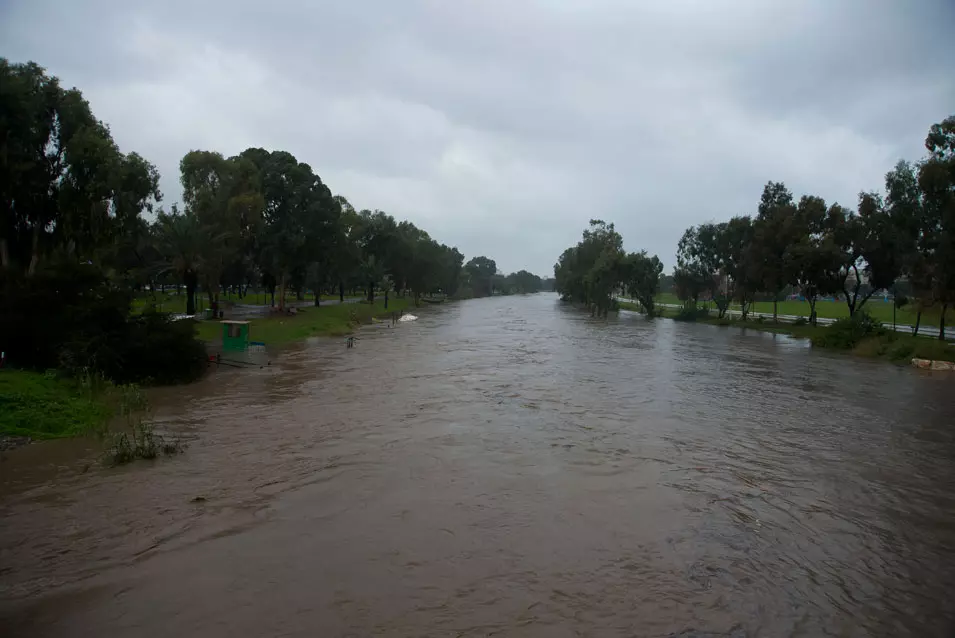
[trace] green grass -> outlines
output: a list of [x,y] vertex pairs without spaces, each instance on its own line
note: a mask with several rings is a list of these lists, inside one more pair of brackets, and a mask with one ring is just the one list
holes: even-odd
[[[316,336],[341,336],[351,333],[354,327],[352,320],[354,316],[361,322],[370,322],[374,316],[385,320],[391,312],[407,309],[411,302],[408,298],[389,299],[389,308],[385,310],[383,300],[377,300],[373,306],[366,303],[355,303],[302,308],[295,316],[278,315],[251,319],[250,340],[263,342],[270,346],[279,345]],[[199,321],[197,325],[197,337],[207,341],[217,341],[221,339],[222,327],[218,321]]]
[[[869,312],[874,318],[884,323],[891,323],[893,319],[893,304],[884,302],[882,298],[874,296],[867,301],[863,308]],[[849,316],[847,305],[843,302],[819,301],[816,306],[818,317],[835,319],[844,318]],[[810,312],[808,303],[794,300],[778,301],[778,314],[808,317]],[[896,312],[896,323],[901,324],[914,325],[917,313],[913,308],[903,307]],[[920,325],[938,327],[940,313],[938,309],[932,309],[923,313]],[[773,310],[773,304],[770,300],[752,303],[751,312],[772,314]],[[679,305],[683,303],[672,293],[662,293],[655,298],[657,303]],[[733,304],[730,309],[739,311],[739,305]],[[713,307],[713,303],[709,302],[709,306]]]
[[[186,296],[184,292],[180,294],[164,293],[157,292],[154,297],[151,293],[142,294],[133,299],[132,306],[132,312],[139,314],[152,304],[158,311],[184,315],[186,311]],[[271,305],[271,296],[266,292],[250,292],[240,299],[238,295],[220,294],[220,304]],[[199,314],[209,305],[207,294],[196,294],[196,307]],[[321,301],[338,301],[340,297],[336,294],[332,295],[322,294]],[[314,301],[314,294],[308,293],[303,296],[305,301]],[[298,301],[294,295],[288,295],[288,301]],[[346,300],[357,298],[350,295],[345,295]]]
[[0,369],[0,434],[30,437],[36,439],[48,439],[80,435],[103,426],[111,415],[110,409],[100,396],[75,381],[58,378],[54,375],[10,369]]
[[154,305],[158,311],[179,314],[185,313],[186,309],[186,296],[184,293],[180,295],[156,293],[155,297],[148,294],[134,298],[132,304],[132,312],[138,314],[144,312],[147,307]]

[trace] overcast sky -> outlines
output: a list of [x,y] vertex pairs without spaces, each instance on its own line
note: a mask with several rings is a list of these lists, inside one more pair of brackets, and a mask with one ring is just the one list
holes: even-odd
[[287,150],[312,166],[334,193],[345,195],[357,208],[380,209],[411,221],[470,256],[486,254],[507,272],[525,268],[547,276],[562,250],[575,242],[591,217],[615,222],[629,250],[647,249],[672,267],[676,243],[687,225],[753,212],[764,182],[782,179],[797,194],[809,192],[852,206],[859,190],[881,188],[883,175],[900,158],[919,159],[927,127],[955,112],[955,0],[802,0],[798,2],[687,0],[480,0],[272,1],[0,0],[0,55],[15,61],[35,60],[68,85],[79,87],[124,151],[136,150],[160,168],[165,205],[179,200],[178,161],[190,149],[209,149],[231,156],[250,146]]

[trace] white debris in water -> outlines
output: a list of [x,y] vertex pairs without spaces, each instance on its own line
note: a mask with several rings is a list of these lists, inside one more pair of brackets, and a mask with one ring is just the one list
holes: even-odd
[[402,315],[399,319],[400,322],[405,322],[414,321],[418,319],[418,317],[414,315],[408,314],[404,314],[406,315]]

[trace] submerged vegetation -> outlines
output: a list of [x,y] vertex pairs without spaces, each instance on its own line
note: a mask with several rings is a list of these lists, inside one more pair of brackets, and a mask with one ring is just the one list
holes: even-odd
[[149,409],[148,401],[140,388],[134,384],[118,387],[118,414],[119,418],[118,429],[106,433],[108,446],[103,458],[106,464],[114,466],[128,463],[138,459],[151,460],[163,455],[172,455],[180,453],[185,447],[178,439],[170,440],[155,432],[152,424],[145,419]]
[[106,465],[119,465],[139,458],[148,459],[180,452],[184,447],[179,440],[169,440],[156,432],[147,418],[149,407],[143,390],[135,384],[115,385],[89,374],[78,378],[65,377],[53,370],[42,373],[20,370],[0,369],[0,436],[19,438],[22,442],[80,436],[84,436],[103,441],[105,448],[103,458]]

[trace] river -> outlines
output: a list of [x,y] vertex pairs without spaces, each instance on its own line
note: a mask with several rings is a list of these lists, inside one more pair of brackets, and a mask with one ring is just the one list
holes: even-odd
[[561,305],[551,293],[532,296],[475,300],[422,309],[418,322],[365,328],[353,350],[338,340],[313,340],[277,354],[270,366],[248,370],[221,368],[194,385],[152,392],[157,427],[189,442],[182,455],[106,470],[96,462],[96,448],[78,441],[33,445],[7,453],[0,466],[0,634],[6,637],[465,636],[951,636],[955,623],[955,377],[811,350],[805,342],[774,334],[647,319],[629,312],[603,322]]

